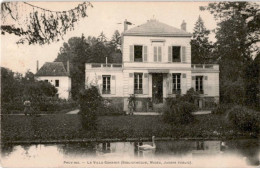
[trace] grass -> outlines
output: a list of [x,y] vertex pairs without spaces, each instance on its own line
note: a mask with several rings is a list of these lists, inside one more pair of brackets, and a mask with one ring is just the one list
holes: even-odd
[[148,138],[152,136],[161,137],[186,138],[208,138],[219,137],[219,138],[244,136],[244,134],[234,130],[225,122],[226,118],[220,115],[204,115],[196,116],[194,123],[186,125],[170,125],[164,123],[161,116],[98,116],[98,131],[90,131],[82,129],[79,115],[68,115],[54,114],[52,115],[44,115],[37,117],[19,115],[1,115],[1,137],[3,141],[44,140],[56,140],[86,138],[117,138],[121,139],[130,138]]

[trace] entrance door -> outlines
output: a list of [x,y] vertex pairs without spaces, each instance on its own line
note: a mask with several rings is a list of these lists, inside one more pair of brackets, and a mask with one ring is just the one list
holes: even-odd
[[152,98],[154,103],[162,103],[163,101],[163,74],[153,74],[152,77]]

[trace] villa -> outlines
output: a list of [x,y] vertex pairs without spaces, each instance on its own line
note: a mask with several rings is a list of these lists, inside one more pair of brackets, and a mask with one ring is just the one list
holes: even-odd
[[180,29],[165,24],[153,19],[146,22],[146,23],[128,30],[126,20],[124,26],[124,31],[122,34],[122,63],[85,63],[85,84],[97,84],[103,97],[111,100],[114,105],[128,112],[128,99],[130,95],[134,94],[136,98],[136,112],[149,112],[154,111],[163,104],[166,98],[175,97],[177,94],[184,95],[191,87],[200,94],[195,103],[202,109],[206,109],[211,107],[215,104],[219,103],[219,66],[215,64],[201,64],[191,65],[191,47],[190,43],[192,34],[186,32],[186,23],[183,21]]

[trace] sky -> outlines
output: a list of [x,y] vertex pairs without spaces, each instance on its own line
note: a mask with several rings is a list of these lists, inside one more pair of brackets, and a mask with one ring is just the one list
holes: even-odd
[[[28,70],[34,73],[36,72],[36,62],[38,59],[40,68],[45,62],[52,62],[57,56],[62,44],[72,37],[77,36],[85,35],[85,37],[90,36],[98,36],[102,31],[110,40],[115,30],[123,31],[123,24],[117,24],[119,23],[123,23],[125,19],[135,24],[127,29],[143,24],[148,20],[154,18],[159,21],[172,26],[179,28],[184,19],[187,24],[187,31],[192,33],[195,24],[199,16],[200,15],[204,22],[206,28],[211,30],[216,28],[216,23],[212,15],[207,11],[200,11],[199,6],[206,6],[208,2],[91,2],[94,8],[88,8],[87,11],[88,17],[83,19],[77,23],[74,30],[67,33],[63,40],[45,45],[31,45],[23,44],[17,45],[16,42],[20,39],[17,36],[8,34],[4,35],[1,35],[1,66],[6,67],[15,72],[25,73]],[[62,11],[72,9],[82,2],[29,2],[29,3],[49,10]]]

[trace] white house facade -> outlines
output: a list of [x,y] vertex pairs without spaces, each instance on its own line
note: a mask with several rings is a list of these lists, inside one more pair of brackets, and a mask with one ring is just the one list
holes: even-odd
[[201,94],[196,102],[200,108],[206,108],[214,103],[218,103],[219,99],[219,69],[218,65],[191,65],[191,50],[190,41],[192,35],[186,31],[186,24],[182,23],[182,29],[178,29],[155,20],[149,20],[147,23],[124,31],[122,35],[122,64],[112,64],[86,63],[86,84],[95,83],[99,86],[102,96],[106,98],[110,99],[116,103],[118,107],[122,107],[124,111],[128,111],[128,99],[130,95],[135,94],[136,100],[136,111],[143,112],[155,111],[157,107],[164,102],[166,98],[174,97],[178,94],[183,95],[192,87]]
[[65,68],[62,62],[46,62],[37,72],[35,76],[36,76],[36,79],[40,81],[44,81],[48,82],[54,86],[58,90],[57,95],[57,97],[64,99],[68,99],[70,98],[71,90],[71,79],[69,73],[69,69],[67,66],[67,71]]

